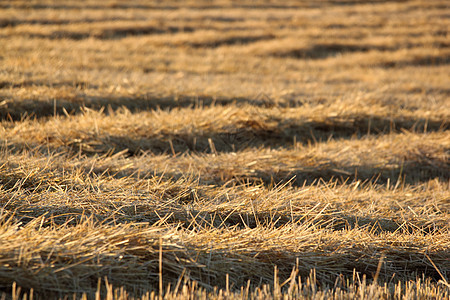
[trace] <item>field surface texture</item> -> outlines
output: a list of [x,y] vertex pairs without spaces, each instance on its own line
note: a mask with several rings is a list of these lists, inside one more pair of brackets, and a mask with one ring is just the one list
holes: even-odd
[[0,298],[33,299],[81,298],[88,299],[267,299],[450,299],[450,130],[450,3],[444,0],[410,1],[307,0],[303,1],[205,1],[0,0]]

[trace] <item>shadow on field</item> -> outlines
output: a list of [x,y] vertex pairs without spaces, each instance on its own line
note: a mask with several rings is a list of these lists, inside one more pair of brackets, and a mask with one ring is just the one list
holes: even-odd
[[119,39],[131,36],[133,36],[163,34],[168,34],[182,32],[191,32],[195,31],[195,27],[185,26],[167,26],[141,25],[137,25],[133,26],[111,26],[105,29],[95,29],[91,31],[57,30],[48,34],[40,33],[25,33],[23,34],[31,38],[45,38],[53,40],[61,39],[80,40],[90,38],[94,38],[102,40],[110,40]]
[[407,160],[401,165],[395,164],[388,166],[356,165],[342,165],[333,162],[329,162],[317,167],[302,167],[300,164],[295,170],[274,172],[272,171],[257,171],[244,178],[247,180],[251,180],[255,182],[264,182],[264,184],[270,186],[283,182],[291,181],[293,185],[302,186],[305,184],[312,184],[320,180],[327,182],[335,180],[342,183],[357,180],[385,185],[389,183],[390,185],[401,184],[415,184],[425,182],[434,178],[438,178],[444,181],[450,180],[450,166],[448,162],[437,158],[430,159],[425,156],[422,157],[418,156]]
[[402,67],[413,66],[445,66],[450,64],[450,54],[444,55],[430,55],[408,59],[408,58],[400,60],[387,60],[373,65],[377,67],[388,68]]
[[[355,216],[339,213],[325,214],[318,214],[314,213],[304,214],[295,213],[292,215],[288,213],[257,211],[251,213],[231,211],[201,211],[186,209],[186,207],[155,209],[155,205],[149,203],[144,199],[135,201],[130,205],[116,203],[106,204],[99,199],[92,199],[89,206],[82,208],[71,206],[59,205],[55,206],[36,203],[32,205],[17,204],[8,204],[5,211],[14,211],[13,219],[25,225],[39,217],[44,218],[40,226],[44,227],[58,225],[75,226],[87,218],[102,224],[116,224],[139,223],[151,225],[156,225],[162,222],[173,224],[177,224],[183,228],[191,230],[195,230],[201,227],[208,228],[237,228],[241,230],[246,228],[253,229],[260,227],[271,228],[279,228],[294,223],[300,226],[314,226],[314,228],[326,228],[336,231],[346,229],[351,230],[356,228],[365,229],[373,234],[382,234],[388,232],[399,232],[412,233],[420,229],[424,234],[445,229],[449,226],[444,220],[440,222],[423,220],[405,220],[404,216],[397,219]],[[185,200],[177,200],[186,204]]]
[[[440,54],[415,57],[408,57],[396,60],[389,59],[388,51],[393,51],[401,49],[405,49],[414,47],[414,44],[404,48],[402,45],[394,46],[381,45],[357,44],[334,43],[332,44],[318,44],[308,47],[303,47],[295,49],[289,49],[285,51],[270,52],[270,50],[264,54],[279,57],[289,57],[299,59],[324,59],[330,57],[334,57],[342,54],[358,52],[362,53],[372,51],[382,51],[387,53],[384,59],[377,62],[363,62],[362,65],[371,67],[392,68],[413,66],[441,66],[448,65],[450,62],[450,55],[446,54]],[[441,48],[443,49],[449,47],[444,43]]]
[[[278,107],[285,108],[301,107],[303,103],[301,99],[284,99],[280,101],[276,101],[264,95],[258,95],[253,98],[241,97],[191,96],[186,95],[170,96],[157,96],[149,94],[141,97],[124,97],[109,95],[105,97],[77,95],[70,99],[28,100],[8,100],[0,101],[0,120],[18,121],[26,117],[31,119],[48,118],[55,115],[63,116],[67,113],[72,115],[84,112],[84,108],[99,110],[104,109],[104,113],[108,114],[121,108],[125,108],[133,113],[143,111],[150,111],[158,109],[169,110],[179,108],[202,107],[208,106],[247,105],[266,108]],[[252,134],[257,141],[258,137],[274,139],[274,141],[267,141],[268,146],[273,142],[272,146],[277,147],[282,144],[293,142],[294,136],[298,142],[321,141],[330,138],[348,137],[352,135],[362,136],[368,133],[377,134],[405,129],[431,132],[448,128],[448,120],[429,120],[418,118],[387,118],[360,114],[326,118],[324,120],[299,123],[299,119],[288,119],[276,120],[279,125],[270,128],[260,127],[254,122],[250,121],[229,132],[219,133],[209,133],[207,138],[212,138],[214,142],[224,139],[230,145],[219,151],[228,151],[233,143],[232,139],[239,139],[240,135],[249,137],[253,141]],[[6,81],[0,81],[0,90],[5,89],[35,86],[85,88],[99,88],[86,81],[63,82],[49,83],[30,80],[15,83]],[[193,137],[188,136],[195,133],[174,137],[176,139],[188,140]],[[448,94],[448,90],[431,90],[428,92]],[[248,145],[258,146],[259,144],[249,140]],[[193,149],[180,147],[179,152]],[[423,92],[421,89],[407,92]],[[199,136],[197,140],[203,138]]]
[[121,17],[117,16],[111,17],[105,16],[103,17],[91,18],[87,17],[79,19],[58,19],[36,18],[8,18],[0,19],[0,28],[9,27],[14,27],[20,25],[65,25],[69,24],[90,23],[118,21],[142,21],[146,18],[130,17]]
[[[220,157],[216,159],[221,161],[220,165],[212,159],[207,169],[202,171],[199,180],[205,184],[213,184],[217,186],[232,182],[239,184],[248,183],[263,184],[269,188],[287,182],[295,186],[311,185],[321,180],[328,182],[337,180],[339,183],[352,182],[357,180],[376,184],[393,186],[397,185],[422,183],[437,178],[445,182],[450,180],[450,164],[446,159],[429,153],[407,153],[402,161],[394,161],[401,158],[395,158],[384,165],[375,165],[361,163],[353,165],[344,165],[338,162],[328,160],[318,161],[313,165],[307,162],[298,161],[295,165],[284,167],[280,164],[275,170],[270,162],[265,168],[265,160],[258,162],[257,158],[251,167],[237,165],[228,157]],[[195,172],[195,167],[191,170],[186,170],[182,168],[176,171],[164,171],[157,169],[143,170],[141,175],[148,173],[175,179],[183,178],[188,171]],[[114,173],[104,169],[98,170],[99,174],[105,173],[119,177],[134,176],[136,169]],[[252,162],[250,156],[248,161]]]
[[[340,183],[352,182],[357,180],[369,183],[394,186],[398,185],[423,183],[433,179],[438,179],[444,182],[450,180],[450,164],[445,158],[437,157],[432,154],[419,152],[406,154],[402,161],[393,161],[380,166],[376,166],[368,164],[346,165],[331,160],[318,161],[312,167],[310,163],[300,161],[295,165],[284,168],[280,166],[275,171],[270,163],[265,169],[264,161],[251,166],[236,166],[234,162],[230,160],[231,168],[226,167],[228,158],[223,157],[223,165],[212,162],[210,166],[199,175],[200,183],[210,185],[221,186],[226,183],[234,182],[238,184],[250,183],[261,184],[271,187],[288,182],[294,186],[301,186],[314,184],[321,180],[325,182],[336,181]],[[99,175],[103,174],[117,178],[136,177],[138,170],[141,177],[151,176],[160,176],[165,178],[178,180],[185,177],[187,172],[196,172],[196,168],[191,166],[187,170],[180,166],[176,171],[148,168],[144,166],[143,169],[132,168],[119,171],[106,168],[87,170]],[[42,154],[64,152],[68,149],[42,146],[33,148],[27,145],[14,144],[7,147],[10,152],[21,151],[25,149],[42,152]],[[83,145],[74,145],[72,154],[88,155],[97,154],[103,155],[107,153],[114,154],[115,149],[111,148],[100,151],[93,152],[92,148],[85,149]],[[27,178],[26,185],[32,184],[34,178]],[[133,146],[131,143],[125,146]],[[13,180],[11,187],[15,185]]]
[[[405,162],[402,166],[397,166],[376,167],[368,165],[346,166],[340,166],[332,162],[316,167],[304,167],[299,165],[295,168],[288,171],[256,170],[238,170],[236,174],[222,167],[217,169],[212,167],[208,170],[207,174],[203,174],[200,179],[207,183],[213,183],[217,185],[221,185],[227,182],[257,183],[262,183],[266,186],[270,187],[284,183],[289,182],[294,186],[300,186],[313,184],[321,180],[328,182],[336,180],[340,183],[351,182],[357,180],[384,185],[392,185],[414,184],[426,182],[431,179],[438,178],[444,182],[450,180],[450,165],[446,162],[427,161],[418,159]],[[175,178],[183,177],[182,173],[168,173],[165,175]]]
[[[192,96],[187,96],[181,95],[176,97],[172,96],[163,96],[161,97],[149,95],[144,97],[116,97],[112,96],[102,97],[78,97],[74,99],[38,100],[8,101],[0,102],[0,120],[21,120],[26,116],[32,118],[44,118],[53,116],[56,111],[56,115],[65,115],[64,110],[71,114],[77,114],[82,112],[84,107],[91,109],[99,110],[103,108],[109,108],[116,110],[123,107],[133,112],[161,109],[185,108],[199,106],[219,105],[223,106],[233,104],[248,104],[261,107],[272,107],[276,106],[285,107],[295,107],[303,105],[300,101],[293,101],[276,103],[270,99],[258,96],[254,98],[232,97]],[[18,83],[13,83],[4,81],[0,83],[0,89],[5,88],[19,88],[25,86],[39,86],[41,85],[53,87],[67,86],[74,87],[88,87],[97,88],[89,83],[84,81],[55,83],[49,84],[33,81],[26,81]]]
[[[352,123],[332,119],[321,122],[307,122],[295,125],[296,120],[282,121],[276,126],[267,129],[257,123],[242,124],[240,128],[227,128],[228,132],[204,131],[198,132],[174,133],[170,131],[154,134],[150,132],[147,137],[136,137],[120,135],[110,135],[106,132],[100,135],[86,134],[81,138],[63,141],[64,137],[60,136],[56,139],[50,136],[42,144],[24,143],[0,140],[0,147],[12,152],[19,152],[25,149],[44,153],[53,152],[68,152],[74,155],[110,155],[121,152],[126,156],[139,156],[144,153],[157,155],[166,154],[177,156],[188,154],[213,154],[210,167],[202,176],[202,180],[212,180],[218,184],[231,180],[248,180],[254,182],[263,182],[269,186],[295,177],[295,184],[311,183],[319,179],[327,181],[334,179],[342,181],[358,179],[384,184],[389,181],[392,185],[400,179],[405,183],[413,183],[426,181],[432,178],[450,179],[450,166],[445,157],[428,149],[415,149],[385,160],[381,166],[363,162],[350,165],[324,158],[313,163],[306,161],[287,161],[275,170],[264,166],[265,160],[260,161],[256,158],[256,166],[236,166],[233,157],[224,155],[238,151],[264,147],[278,149],[294,149],[293,139],[300,143],[313,143],[335,139],[347,139],[366,136],[369,126],[377,135],[412,128],[427,132],[438,131],[447,128],[441,122],[406,119],[402,118],[398,120],[380,119],[372,121],[361,119]],[[177,178],[184,175],[182,170],[178,173],[166,174]],[[216,155],[223,161],[219,164],[215,163]],[[232,167],[227,167],[227,159]]]
[[[323,1],[310,1],[294,3],[282,3],[243,1],[234,2],[224,6],[220,3],[216,4],[212,2],[210,3],[198,2],[200,3],[190,2],[183,3],[177,2],[158,2],[145,4],[140,2],[136,3],[132,2],[106,2],[102,5],[95,3],[84,4],[50,2],[48,3],[41,3],[37,2],[29,3],[25,1],[16,3],[0,3],[0,8],[15,8],[38,9],[52,9],[57,10],[82,9],[96,10],[115,9],[119,10],[126,9],[139,9],[176,10],[184,8],[189,9],[205,10],[212,9],[223,9],[224,7],[248,9],[290,9],[313,8],[336,6],[343,6],[383,4],[387,0],[373,0],[366,3],[359,0],[325,0]],[[390,2],[405,2],[405,0],[390,0]],[[443,4],[442,9],[447,7]]]
[[341,54],[357,52],[379,51],[394,50],[398,47],[392,47],[385,45],[374,45],[358,43],[317,43],[319,44],[314,44],[308,47],[302,47],[291,49],[283,50],[275,52],[270,52],[270,49],[267,54],[277,57],[288,57],[300,59],[323,59],[329,57],[333,57]]
[[443,121],[403,118],[396,119],[388,118],[378,118],[360,115],[337,118],[329,118],[319,121],[309,121],[303,122],[298,119],[284,119],[275,124],[268,125],[260,122],[250,120],[238,123],[223,130],[211,131],[207,129],[192,129],[175,133],[169,130],[165,130],[157,134],[148,133],[148,136],[110,135],[106,132],[100,136],[90,136],[83,140],[74,141],[67,144],[74,151],[81,151],[86,154],[128,151],[129,156],[141,155],[143,151],[155,154],[174,154],[178,155],[184,153],[223,153],[234,152],[247,149],[264,147],[274,149],[294,149],[294,142],[302,144],[326,142],[331,139],[342,139],[361,138],[368,135],[379,135],[408,130],[420,132],[433,132],[447,129],[447,124]]
[[221,36],[219,35],[208,40],[200,41],[189,41],[181,43],[181,45],[186,45],[195,48],[217,48],[221,46],[232,45],[243,45],[259,41],[270,40],[274,38],[275,36],[271,34],[261,34],[257,35],[250,33],[241,33],[241,34],[229,36]]

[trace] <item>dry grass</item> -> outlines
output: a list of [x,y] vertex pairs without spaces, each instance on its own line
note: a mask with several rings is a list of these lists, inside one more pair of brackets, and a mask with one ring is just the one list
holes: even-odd
[[0,292],[6,298],[64,298],[71,297],[117,299],[251,298],[316,299],[449,299],[450,256],[450,136],[449,10],[447,1],[137,1],[16,1],[0,2]]

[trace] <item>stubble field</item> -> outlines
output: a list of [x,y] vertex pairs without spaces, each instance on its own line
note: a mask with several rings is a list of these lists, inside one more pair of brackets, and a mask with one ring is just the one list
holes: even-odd
[[0,1],[0,294],[6,297],[65,298],[77,297],[118,299],[139,298],[195,298],[422,299],[447,299],[450,295],[450,162],[450,77],[449,6],[447,1],[306,1],[98,1],[18,1]]

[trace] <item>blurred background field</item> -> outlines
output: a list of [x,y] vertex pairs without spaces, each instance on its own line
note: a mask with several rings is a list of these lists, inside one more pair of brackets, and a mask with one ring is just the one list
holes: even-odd
[[0,293],[7,297],[62,298],[76,296],[123,299],[144,297],[189,298],[398,298],[449,298],[450,260],[450,135],[448,126],[450,118],[450,5],[445,1],[360,1],[356,0],[290,1],[70,1],[16,1],[0,1]]

